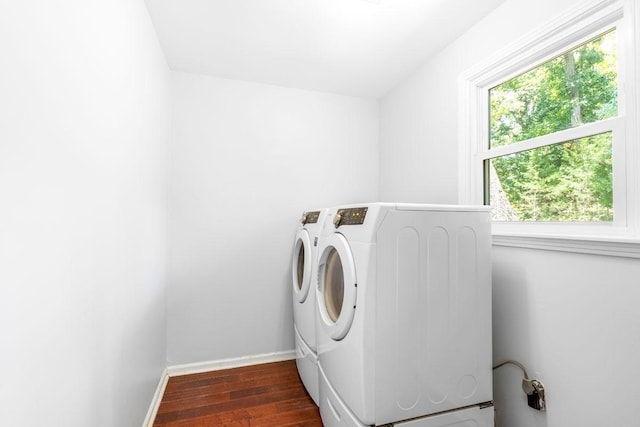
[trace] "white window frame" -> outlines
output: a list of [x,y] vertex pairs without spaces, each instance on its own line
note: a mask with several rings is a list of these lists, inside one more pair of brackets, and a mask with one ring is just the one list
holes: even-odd
[[514,148],[510,146],[489,149],[489,89],[545,62],[614,27],[617,33],[619,69],[618,117],[581,126],[530,140],[518,147],[534,148],[554,140],[571,140],[587,134],[613,131],[614,209],[614,221],[610,223],[585,223],[493,222],[493,244],[497,245],[634,257],[640,259],[640,142],[637,137],[638,107],[637,89],[640,85],[637,59],[640,55],[640,44],[636,38],[639,19],[634,0],[594,0],[579,5],[536,31],[511,45],[494,57],[460,75],[459,118],[459,199],[461,203],[484,204],[484,160],[509,153]]

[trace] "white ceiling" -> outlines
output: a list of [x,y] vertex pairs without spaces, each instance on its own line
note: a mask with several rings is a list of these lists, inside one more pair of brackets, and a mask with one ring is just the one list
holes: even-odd
[[451,42],[505,0],[145,0],[171,69],[234,79],[261,82],[270,84],[373,98],[383,95],[433,54]]

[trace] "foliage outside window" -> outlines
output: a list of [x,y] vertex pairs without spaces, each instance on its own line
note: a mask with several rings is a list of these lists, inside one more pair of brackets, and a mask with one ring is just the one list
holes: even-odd
[[[485,201],[493,207],[493,219],[501,221],[578,222],[610,222],[614,220],[614,181],[612,152],[614,144],[613,123],[608,128],[606,120],[618,117],[618,72],[616,32],[614,28],[490,89],[488,93],[488,112],[489,128],[487,157],[484,161]],[[588,126],[596,122],[600,126]]]

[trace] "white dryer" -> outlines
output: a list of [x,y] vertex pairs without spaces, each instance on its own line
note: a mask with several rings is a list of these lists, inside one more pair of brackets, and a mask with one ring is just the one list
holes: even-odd
[[488,207],[373,203],[329,209],[319,244],[317,303],[318,308],[317,337],[320,378],[320,411],[325,427],[393,424],[398,426],[439,427],[467,421],[473,426],[493,427],[491,328],[490,212]]
[[302,381],[312,399],[317,405],[319,400],[318,372],[316,348],[316,325],[315,327],[317,305],[315,299],[315,284],[317,280],[317,244],[321,226],[323,225],[326,209],[304,212],[295,236],[292,261],[292,291],[297,368]]

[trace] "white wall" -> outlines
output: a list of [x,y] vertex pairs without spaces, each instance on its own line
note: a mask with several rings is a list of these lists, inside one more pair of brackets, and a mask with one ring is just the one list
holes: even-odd
[[[640,373],[640,322],[635,304],[639,299],[640,260],[495,247],[493,252],[494,290],[494,360],[498,362],[508,358],[518,359],[547,386],[548,410],[542,414],[528,408],[520,387],[521,374],[516,368],[504,367],[494,374],[495,403],[498,413],[499,427],[543,427],[638,425],[636,403],[640,397],[640,391],[634,380]],[[460,73],[567,9],[576,0],[542,0],[538,1],[509,0],[417,71],[382,99],[380,105],[380,195],[383,200],[400,199],[413,202],[456,202],[458,155],[457,125],[458,113],[458,78]]]
[[548,410],[544,414],[529,409],[519,383],[520,372],[517,368],[506,366],[495,373],[494,395],[501,427],[549,426],[638,426],[637,403],[640,399],[640,391],[632,379],[640,377],[640,319],[638,315],[638,302],[640,298],[640,260],[636,259],[586,255],[500,247],[493,250],[494,359],[498,361],[513,358],[525,363],[531,375],[539,378],[548,390]]
[[0,2],[0,48],[2,63],[0,74],[0,341],[0,426],[140,426],[165,365],[165,321],[164,262],[166,239],[166,150],[170,134],[169,73],[142,0],[119,0],[99,1],[71,0],[60,2],[30,0]]
[[297,222],[305,209],[378,199],[378,102],[321,93],[173,72],[173,134],[170,161],[168,305],[168,363],[172,365],[293,350],[292,307],[290,291],[290,259]]
[[458,191],[457,162],[457,131],[455,119],[457,115],[457,81],[454,72],[449,71],[448,66],[458,70],[458,63],[445,52],[436,58],[439,63],[444,55],[445,65],[440,67],[438,63],[429,63],[429,67],[413,75],[380,101],[380,186],[379,190],[381,200],[386,201],[420,202],[429,203],[456,203]]

